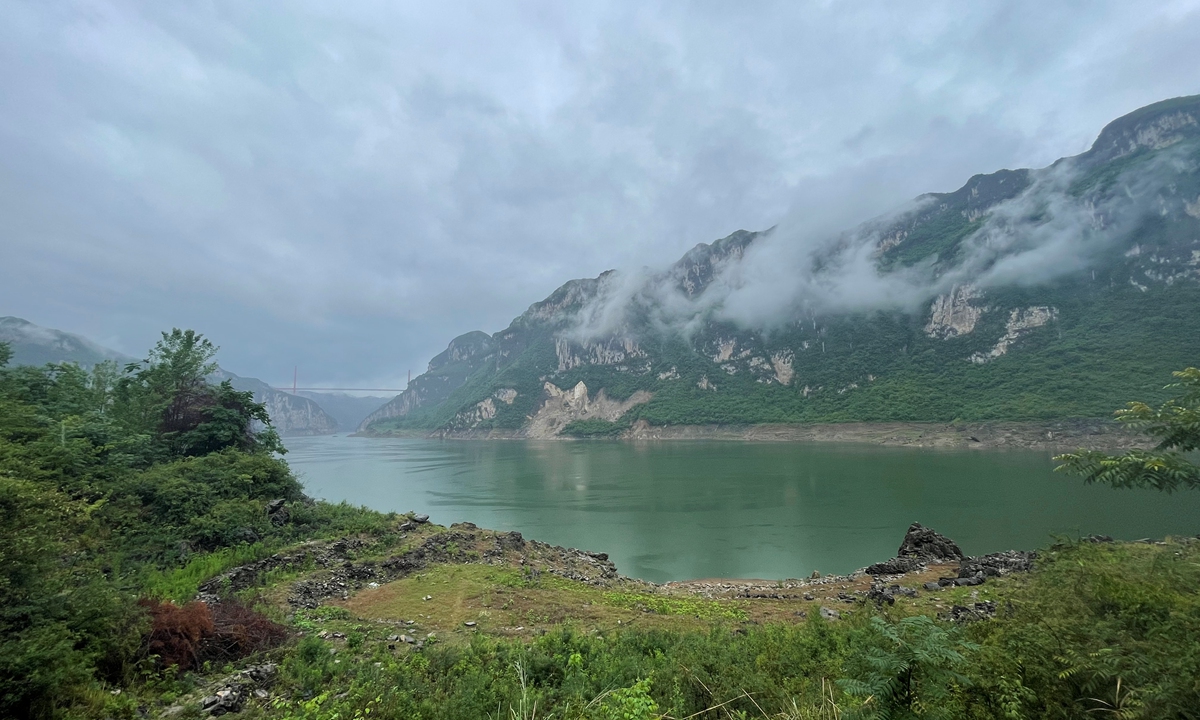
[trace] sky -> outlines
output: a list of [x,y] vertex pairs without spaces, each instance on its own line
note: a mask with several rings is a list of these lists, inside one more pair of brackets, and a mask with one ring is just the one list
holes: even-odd
[[925,192],[954,190],[975,173],[1040,166],[1086,150],[1107,121],[1157,100],[1200,92],[1200,0],[1156,2],[510,2],[445,3],[264,1],[144,2],[0,1],[0,313],[79,334],[139,357],[166,328],[193,327],[221,346],[220,363],[234,373],[289,385],[297,366],[301,385],[402,388],[451,338],[474,329],[495,332],[564,282],[608,270],[665,267],[697,243],[788,221],[817,230],[850,227]]

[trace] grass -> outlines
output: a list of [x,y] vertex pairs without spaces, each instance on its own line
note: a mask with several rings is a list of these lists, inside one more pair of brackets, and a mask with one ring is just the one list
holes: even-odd
[[[696,620],[719,618],[721,603],[678,600],[645,593],[625,592],[617,593],[578,582],[544,574],[538,580],[530,580],[517,569],[470,565],[440,565],[400,580],[360,592],[342,605],[359,619],[382,621],[413,620],[422,633],[434,632],[444,639],[464,639],[475,632],[508,636],[528,636],[565,625],[587,632],[630,626],[693,629],[703,626]],[[477,623],[472,627],[464,626],[467,621]]]
[[141,584],[145,596],[182,603],[190,600],[196,595],[200,584],[235,567],[257,561],[277,552],[280,548],[280,543],[268,541],[225,548],[213,552],[194,555],[183,567],[170,569],[148,568],[142,576]]
[[663,596],[644,593],[610,592],[604,594],[604,601],[615,607],[631,608],[663,615],[682,616],[706,620],[726,619],[731,620],[746,620],[749,616],[739,603],[702,600],[691,598]]

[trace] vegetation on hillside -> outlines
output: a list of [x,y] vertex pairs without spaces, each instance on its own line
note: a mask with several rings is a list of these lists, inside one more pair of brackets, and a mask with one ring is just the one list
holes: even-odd
[[[543,377],[566,389],[583,380],[593,394],[602,388],[610,397],[624,398],[641,389],[653,393],[652,401],[634,408],[620,422],[626,426],[641,418],[654,425],[844,422],[1038,420],[1066,417],[1103,417],[1128,397],[1164,398],[1159,377],[1200,357],[1200,328],[1194,308],[1200,305],[1200,284],[1187,282],[1140,291],[1115,271],[1085,275],[1054,288],[995,290],[988,300],[1004,308],[1044,304],[1057,308],[1057,319],[1024,335],[1008,353],[980,366],[967,360],[973,353],[987,352],[1004,331],[1005,311],[985,312],[974,334],[946,340],[927,337],[921,318],[903,313],[877,313],[826,319],[817,327],[791,327],[771,337],[769,348],[809,347],[795,354],[791,384],[763,383],[744,371],[731,375],[679,338],[667,338],[644,348],[656,360],[653,372],[636,373],[616,366],[587,365],[559,372],[551,334],[536,338],[517,361],[499,371],[479,370],[444,403],[372,425],[372,430],[452,428],[456,413],[502,388],[518,389],[514,405],[497,404],[497,417],[477,424],[480,429],[521,427],[539,407]],[[746,334],[732,327],[712,326],[696,342]],[[674,368],[678,377],[659,378],[660,368]],[[697,387],[705,377],[716,390]],[[1157,348],[1148,357],[1145,347]]]
[[[706,302],[672,328],[656,313],[655,300],[686,274],[689,300],[702,293],[736,245],[737,255],[759,235],[740,232],[692,251],[654,281],[662,285],[629,305],[618,336],[591,338],[614,349],[636,341],[640,352],[615,361],[611,352],[563,360],[557,354],[578,341],[580,299],[598,290],[600,279],[571,281],[491,338],[488,350],[448,372],[434,367],[413,383],[429,401],[406,416],[377,421],[370,430],[517,429],[540,408],[545,381],[566,389],[583,380],[591,392],[623,399],[641,389],[654,395],[621,421],[628,424],[640,419],[654,425],[917,421],[941,422],[1101,417],[1130,396],[1157,400],[1156,376],[1191,363],[1200,353],[1200,292],[1194,255],[1200,222],[1193,205],[1200,196],[1200,136],[1194,123],[1179,125],[1178,136],[1153,145],[1135,142],[1140,127],[1172,113],[1200,111],[1200,95],[1158,103],[1118,119],[1105,128],[1092,151],[1041,170],[1005,170],[973,177],[956,192],[926,195],[911,212],[865,224],[855,232],[888,239],[877,259],[879,272],[902,272],[916,265],[936,274],[953,268],[978,245],[1027,249],[1051,236],[1074,241],[1066,269],[1047,282],[1032,265],[1005,282],[989,282],[975,302],[982,315],[972,331],[948,338],[927,335],[930,304],[899,310],[815,314],[797,309],[786,321],[763,331],[722,321]],[[989,354],[1005,334],[1012,314],[1033,308],[1054,309],[1050,322],[1018,332],[996,357]],[[483,418],[472,410],[500,390],[517,390],[515,401],[498,405],[494,416]],[[790,359],[792,373],[776,376],[770,366],[776,357]],[[718,351],[736,340],[737,358]]]
[[[1200,699],[1195,673],[1200,654],[1200,544],[1193,540],[1143,544],[1063,542],[1041,552],[1035,572],[907,598],[886,606],[860,600],[829,620],[811,603],[767,599],[723,600],[597,587],[515,566],[437,565],[378,588],[371,597],[298,610],[280,602],[289,584],[309,571],[303,565],[264,573],[251,588],[194,601],[203,583],[227,570],[319,538],[356,537],[371,554],[398,548],[400,518],[307,500],[278,453],[278,442],[248,395],[201,382],[215,349],[196,334],[169,332],[144,362],[124,369],[104,364],[87,373],[72,365],[0,368],[0,716],[137,718],[172,710],[176,717],[201,717],[200,699],[216,681],[251,663],[270,661],[280,669],[265,700],[249,699],[241,713],[248,717],[279,718],[719,718],[951,717],[956,718],[1195,718]],[[1130,406],[1171,448],[1193,447],[1196,372],[1180,373],[1183,395],[1156,410]],[[427,636],[420,647],[395,641],[403,616],[458,630]],[[965,624],[946,619],[949,603],[996,602],[996,616]],[[535,634],[507,626],[537,625]]]
[[[147,609],[136,601],[179,594],[158,584],[167,572],[199,562],[207,577],[234,562],[283,543],[318,535],[382,527],[385,516],[303,501],[301,487],[277,453],[283,450],[262,406],[249,393],[206,382],[216,348],[198,334],[176,330],[166,334],[143,362],[123,367],[100,362],[89,373],[74,364],[4,367],[9,351],[0,344],[0,717],[44,717],[116,713],[110,691],[138,682],[155,668],[147,643],[151,622]],[[274,524],[263,509],[269,500],[282,500],[291,515],[288,524]]]

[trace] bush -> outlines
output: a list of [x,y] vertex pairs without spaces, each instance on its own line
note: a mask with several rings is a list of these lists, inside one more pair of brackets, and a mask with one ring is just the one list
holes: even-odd
[[288,630],[260,613],[236,601],[223,601],[212,605],[199,601],[193,601],[180,606],[172,602],[144,599],[138,602],[151,617],[152,626],[145,640],[146,652],[157,657],[161,666],[186,670],[198,667],[207,661],[228,662],[281,645],[288,638]]
[[145,642],[146,653],[156,656],[163,667],[175,667],[182,671],[200,666],[200,646],[202,641],[214,633],[214,625],[212,615],[206,603],[195,601],[179,606],[170,601],[142,600],[138,604],[143,607],[151,618],[151,627]]
[[200,655],[204,660],[223,661],[232,661],[276,647],[286,641],[289,635],[288,629],[242,603],[232,600],[226,600],[209,606],[213,623],[213,633],[202,643]]
[[89,693],[99,676],[116,681],[125,679],[139,634],[135,609],[96,569],[81,535],[88,526],[85,509],[56,491],[0,475],[0,717],[51,717]]

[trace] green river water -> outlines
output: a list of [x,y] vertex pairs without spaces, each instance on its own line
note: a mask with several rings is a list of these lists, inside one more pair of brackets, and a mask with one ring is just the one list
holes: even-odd
[[665,442],[451,441],[335,437],[287,438],[288,460],[312,496],[385,510],[425,512],[440,525],[465,520],[487,528],[520,531],[528,538],[570,547],[607,552],[622,574],[654,581],[721,577],[774,579],[805,577],[811,572],[844,573],[893,556],[908,525],[917,520],[951,537],[969,554],[1043,547],[1059,535],[1105,534],[1124,539],[1200,533],[1200,493],[1164,494],[1084,485],[1080,479],[1052,473],[1051,453],[1034,451],[938,450],[816,443]]

